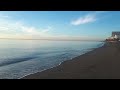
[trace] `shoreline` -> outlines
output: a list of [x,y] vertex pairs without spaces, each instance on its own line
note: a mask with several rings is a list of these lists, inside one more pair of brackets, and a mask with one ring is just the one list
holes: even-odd
[[[120,48],[119,47],[120,43],[106,43],[101,47],[95,48],[95,49],[91,51],[74,58],[73,59],[62,62],[60,65],[54,67],[43,71],[28,75],[22,78],[19,79],[91,79],[98,78],[96,79],[101,78],[120,78],[120,72],[118,71],[114,73],[118,73],[117,72],[119,73],[117,74],[112,73],[112,65],[110,64],[113,64],[108,62],[108,67],[107,65],[107,61],[110,59],[111,62],[113,62],[113,53],[118,52],[120,52],[120,50],[116,50]],[[120,56],[118,55],[119,57],[116,57],[117,61],[119,58]],[[106,67],[105,69],[103,68],[102,67],[102,63],[105,68]],[[118,67],[120,67],[118,64],[117,67]],[[116,56],[115,54],[114,58]],[[104,66],[105,63],[106,66]],[[116,67],[113,67],[115,69]],[[110,52],[113,51],[112,53]],[[112,58],[111,56],[112,54]]]

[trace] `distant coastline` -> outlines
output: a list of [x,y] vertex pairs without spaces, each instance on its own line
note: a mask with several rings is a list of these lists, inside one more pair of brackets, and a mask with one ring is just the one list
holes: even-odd
[[75,40],[67,39],[29,39],[17,38],[0,38],[1,41],[1,39],[6,40],[40,40],[53,41],[95,41],[104,42],[104,40],[81,40],[73,39]]

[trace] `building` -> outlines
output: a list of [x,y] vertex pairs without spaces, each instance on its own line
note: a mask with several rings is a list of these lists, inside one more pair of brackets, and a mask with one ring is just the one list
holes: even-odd
[[107,37],[109,38],[105,40],[108,41],[120,41],[120,32],[112,32],[112,33],[111,37]]
[[116,38],[120,39],[120,32],[112,32],[112,37],[118,37]]

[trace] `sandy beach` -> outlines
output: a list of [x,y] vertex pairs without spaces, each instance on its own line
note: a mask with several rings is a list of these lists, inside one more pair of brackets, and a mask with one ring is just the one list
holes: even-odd
[[101,47],[87,53],[77,57],[71,60],[63,62],[62,64],[58,66],[44,71],[29,75],[21,79],[120,79],[120,42],[108,42],[110,43],[105,43],[105,45]]

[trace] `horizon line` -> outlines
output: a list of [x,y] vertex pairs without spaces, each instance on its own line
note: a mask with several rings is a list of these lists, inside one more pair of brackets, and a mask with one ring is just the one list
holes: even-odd
[[80,40],[76,39],[77,40],[73,39],[75,40],[71,39],[72,40],[68,39],[30,39],[18,38],[0,38],[1,39],[14,40],[42,40],[55,41],[105,41],[103,40],[86,40],[80,39],[82,40],[78,39]]

